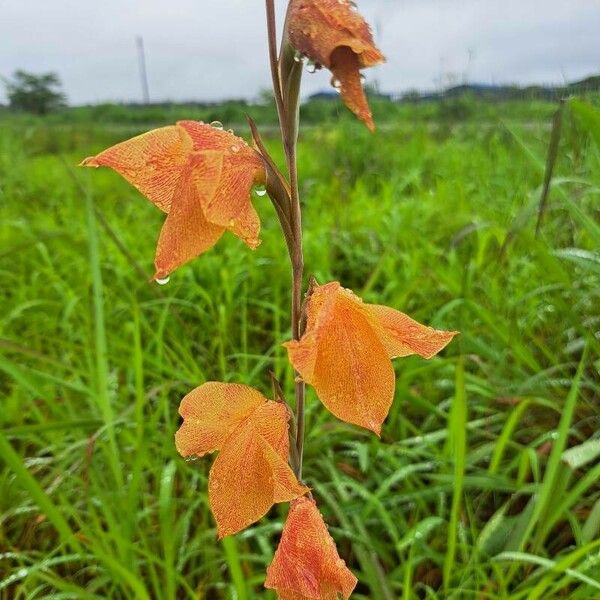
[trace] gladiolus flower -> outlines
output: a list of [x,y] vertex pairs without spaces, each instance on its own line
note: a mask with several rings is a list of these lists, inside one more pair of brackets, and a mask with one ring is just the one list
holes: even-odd
[[217,127],[194,121],[180,121],[175,125],[156,129],[116,145],[95,156],[83,161],[82,166],[98,167],[105,166],[115,170],[167,215],[159,237],[155,259],[155,279],[164,279],[175,269],[213,247],[227,229],[253,249],[259,245],[260,221],[250,199],[252,186],[265,182],[265,170],[263,161],[259,154],[242,139]]
[[288,32],[290,40],[295,49],[319,65],[327,67],[333,74],[332,84],[338,88],[347,107],[373,131],[374,127],[372,115],[362,84],[360,69],[378,65],[386,60],[375,45],[370,28],[363,18],[358,14],[349,0],[292,0],[289,11]]
[[177,450],[184,457],[201,457],[218,449],[219,453],[212,466],[209,475],[209,503],[217,524],[219,538],[239,532],[265,515],[274,503],[289,501],[306,493],[309,489],[299,483],[288,464],[289,439],[288,434],[289,411],[285,404],[266,400],[256,389],[243,385],[208,382],[195,389],[182,400],[179,411],[184,421],[175,438]]
[[345,600],[349,598],[357,583],[357,579],[347,567],[339,555],[322,517],[314,501],[305,496],[292,502],[278,548],[268,569],[265,587],[276,590],[280,600],[337,600],[340,596]]
[[456,332],[438,331],[420,324],[401,312],[381,305],[366,304],[350,291],[333,282],[315,288],[307,305],[307,327],[302,339],[285,343],[292,364],[306,382],[312,385],[323,404],[339,419],[370,429],[379,435],[393,401],[395,386],[395,374],[390,359],[416,354],[428,359],[440,352],[455,336]]

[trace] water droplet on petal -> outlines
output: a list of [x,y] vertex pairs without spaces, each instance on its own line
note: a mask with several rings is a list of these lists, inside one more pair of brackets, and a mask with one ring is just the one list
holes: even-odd
[[214,128],[219,130],[223,130],[224,129],[223,124],[219,121],[213,121],[209,124]]
[[265,187],[266,186],[259,186],[254,189],[255,194],[260,197],[264,197],[266,195],[267,191]]
[[340,81],[338,79],[334,78],[332,78],[331,81],[331,85],[335,88],[338,93],[341,93],[341,89],[342,85]]
[[158,285],[164,285],[168,284],[170,280],[170,276],[168,276],[164,278],[156,278],[156,280],[155,280]]
[[231,148],[232,152],[237,153],[240,151],[241,147],[238,145],[232,145]]

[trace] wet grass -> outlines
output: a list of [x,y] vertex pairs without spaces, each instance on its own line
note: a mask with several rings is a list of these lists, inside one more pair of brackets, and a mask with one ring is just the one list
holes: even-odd
[[[300,142],[307,270],[322,281],[337,279],[367,299],[394,306],[434,326],[462,331],[440,358],[395,360],[398,377],[396,399],[380,441],[367,432],[335,422],[309,391],[305,473],[344,557],[360,579],[355,598],[600,598],[600,437],[599,329],[600,285],[599,227],[600,151],[586,133],[566,125],[540,237],[534,235],[550,132],[547,118],[518,125],[508,119],[487,123],[415,122],[405,116],[373,137],[349,123],[311,129]],[[148,284],[161,215],[113,173],[72,169],[80,159],[141,129],[134,126],[64,125],[4,120],[0,134],[0,598],[273,598],[261,586],[287,507],[276,507],[267,519],[234,538],[217,543],[206,494],[209,459],[187,464],[177,456],[173,444],[178,402],[188,390],[208,379],[244,382],[269,392],[268,370],[273,370],[291,390],[293,381],[281,343],[288,338],[289,273],[284,244],[268,199],[254,199],[263,221],[263,244],[254,254],[229,235],[212,252],[177,272],[166,287]]]

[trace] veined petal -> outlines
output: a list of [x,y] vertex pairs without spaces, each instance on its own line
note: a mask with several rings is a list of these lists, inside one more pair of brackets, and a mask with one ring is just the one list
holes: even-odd
[[262,157],[242,139],[229,132],[196,121],[180,121],[176,125],[158,129],[113,146],[96,156],[83,161],[82,166],[106,166],[114,169],[168,215],[160,235],[155,261],[156,271],[155,278],[162,279],[175,269],[211,248],[227,228],[253,249],[259,245],[260,221],[251,201],[252,185],[266,181],[265,167]]
[[377,305],[367,305],[350,291],[333,282],[314,289],[307,306],[307,328],[301,339],[283,344],[288,350],[290,361],[306,383],[312,385],[323,404],[341,420],[367,428],[379,434],[394,397],[395,377],[390,358],[416,353],[428,359],[439,351],[455,336],[454,332],[437,331],[421,325],[398,311]]
[[340,596],[345,600],[349,598],[357,583],[357,579],[347,567],[339,555],[322,517],[314,501],[305,496],[292,502],[277,551],[271,564],[268,568],[265,588],[277,590],[279,600],[337,600]]
[[159,208],[164,212],[169,213],[175,191],[179,185],[183,169],[187,163],[192,146],[192,140],[181,127],[167,126],[140,135],[111,147],[96,156],[85,159],[80,166],[99,167],[109,167],[116,171]]
[[375,46],[370,28],[348,0],[292,0],[289,11],[288,32],[291,43],[300,52],[316,63],[324,66],[331,70],[340,86],[344,103],[371,129],[375,128],[360,77],[360,69],[373,66],[385,61],[384,57]]
[[446,347],[458,332],[437,330],[419,323],[400,311],[381,305],[368,305],[366,307],[380,325],[379,336],[387,351],[390,358],[402,357],[417,354],[426,359],[430,359]]
[[259,392],[248,386],[210,382],[197,388],[183,399],[179,410],[185,421],[176,435],[176,447],[183,456],[201,456],[216,449],[220,451],[211,468],[209,478],[209,502],[217,524],[219,538],[236,533],[263,517],[275,503],[289,501],[306,493],[309,489],[298,482],[288,463],[289,437],[288,428],[289,410],[285,404],[269,401]]
[[336,85],[340,85],[340,91],[345,104],[358,118],[364,122],[372,132],[375,128],[371,111],[368,103],[359,68],[359,57],[348,47],[343,46],[338,48],[332,53],[331,70],[336,81]]
[[282,404],[268,401],[260,407],[227,438],[211,469],[209,479],[209,502],[218,527],[219,538],[238,532],[265,516],[274,503],[288,501],[306,493],[308,489],[298,482],[287,462],[288,441],[288,419],[287,408]]
[[184,457],[194,456],[201,457],[206,454],[220,449],[226,439],[240,424],[248,419],[256,409],[268,402],[260,392],[249,386],[216,382],[208,382],[195,389],[184,397],[180,405],[179,412],[185,421],[175,436],[177,450]]
[[222,156],[217,151],[195,156],[191,164],[184,169],[175,193],[176,199],[163,225],[158,242],[155,259],[155,279],[164,279],[175,269],[212,248],[224,233],[225,229],[208,221],[202,208],[202,197],[213,196],[222,168]]

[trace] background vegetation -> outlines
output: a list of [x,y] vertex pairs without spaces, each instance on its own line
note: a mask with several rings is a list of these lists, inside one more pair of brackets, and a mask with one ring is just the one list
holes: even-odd
[[[397,360],[397,397],[381,438],[335,421],[309,391],[306,475],[343,555],[359,578],[356,599],[477,598],[600,598],[600,489],[599,274],[600,129],[593,109],[580,104],[577,120],[566,118],[547,212],[538,239],[535,225],[555,105],[523,102],[491,104],[464,97],[449,103],[406,104],[374,103],[381,129],[373,136],[349,120],[336,102],[313,103],[303,109],[308,123],[300,147],[308,271],[322,281],[338,279],[368,300],[392,305],[433,326],[461,330],[461,336],[438,358]],[[293,385],[282,343],[288,339],[288,275],[284,246],[268,199],[254,199],[263,220],[263,245],[253,254],[231,235],[201,259],[178,271],[164,288],[149,283],[161,215],[113,172],[75,170],[80,159],[140,131],[181,118],[217,119],[239,129],[241,106],[232,103],[219,107],[89,107],[61,112],[42,119],[3,112],[0,122],[0,598],[248,599],[274,597],[260,587],[287,509],[279,505],[268,518],[238,536],[217,543],[206,496],[209,459],[186,464],[173,446],[179,399],[194,386],[211,379],[239,381],[269,391],[268,369]],[[271,107],[245,107],[268,133],[273,116]]]

